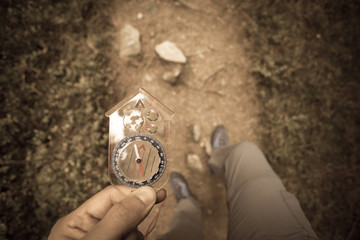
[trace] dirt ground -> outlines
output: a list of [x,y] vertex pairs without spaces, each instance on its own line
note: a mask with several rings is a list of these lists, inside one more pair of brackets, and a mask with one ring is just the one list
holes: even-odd
[[[307,217],[320,239],[360,239],[360,180],[359,176],[360,108],[360,68],[356,60],[360,57],[359,32],[360,1],[347,0],[341,1],[321,0],[317,1],[185,0],[138,0],[134,1],[58,0],[36,0],[25,1],[3,0],[0,4],[1,17],[0,84],[0,187],[0,239],[46,239],[53,224],[110,183],[107,175],[108,137],[108,119],[104,113],[116,103],[139,87],[143,87],[176,113],[172,123],[171,170],[183,173],[189,183],[191,192],[199,202],[202,209],[205,239],[226,239],[227,225],[226,189],[221,180],[210,176],[206,167],[209,157],[202,146],[209,141],[214,125],[223,124],[229,131],[230,144],[244,140],[258,144],[290,193],[296,195]],[[141,54],[127,59],[120,58],[120,31],[127,23],[138,29],[141,35]],[[150,240],[168,231],[171,220],[178,206],[169,183],[165,186],[169,195],[154,232],[150,236]],[[187,57],[185,65],[165,62],[155,52],[155,45],[167,40],[175,43]],[[163,81],[163,73],[180,68],[182,72],[175,85]],[[198,155],[204,170],[193,170],[186,160],[187,153]],[[195,142],[190,131],[194,123],[201,127],[201,139]],[[155,209],[139,229],[144,233],[158,211]]]
[[[114,48],[118,50],[114,52],[113,64],[118,65],[121,73],[117,80],[118,91],[142,87],[148,91],[176,113],[172,123],[171,150],[171,170],[181,172],[187,180],[190,186],[190,190],[201,205],[204,226],[203,231],[206,239],[226,239],[227,231],[227,220],[226,191],[222,181],[209,175],[206,164],[209,158],[200,143],[209,142],[214,125],[223,124],[229,131],[229,138],[231,143],[239,142],[244,140],[258,143],[254,130],[257,129],[257,105],[255,95],[255,85],[248,73],[249,62],[245,56],[243,45],[247,40],[241,39],[242,28],[237,17],[231,11],[233,7],[229,1],[216,2],[207,0],[187,1],[165,1],[145,0],[143,1],[118,1],[113,19],[115,26],[120,30],[127,23],[138,29],[141,35],[141,56],[128,59],[119,59],[119,41],[114,42]],[[162,74],[177,65],[163,61],[154,51],[155,45],[167,40],[173,42],[181,49],[187,58],[187,63],[182,66],[182,72],[176,84],[172,85],[162,80]],[[178,207],[169,182],[165,186],[168,192],[168,198],[165,206],[162,210],[156,227],[150,236],[150,240],[168,231],[170,221]],[[200,157],[205,170],[203,172],[192,170],[186,163],[186,155],[190,153],[196,154]],[[198,124],[201,128],[201,139],[198,143],[193,140],[190,129],[193,124]],[[148,226],[158,210],[155,209],[139,228],[145,233]]]

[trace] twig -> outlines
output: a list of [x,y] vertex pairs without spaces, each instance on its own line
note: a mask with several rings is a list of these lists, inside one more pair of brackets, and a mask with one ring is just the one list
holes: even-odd
[[226,96],[226,94],[222,92],[214,90],[209,90],[205,91],[206,93],[215,94],[219,96],[224,97]]
[[[213,15],[212,13],[201,8],[196,6],[192,3],[185,0],[178,0],[179,4],[180,3],[184,6],[190,9],[195,11],[199,11],[208,15]],[[223,26],[225,23],[225,22],[221,17],[217,16],[216,15],[216,20],[222,24]]]
[[239,9],[239,10],[241,13],[250,24],[251,26],[252,24],[252,29],[253,27],[256,32],[258,29],[258,25],[255,20],[251,17],[250,16],[247,12],[240,8]]
[[194,5],[190,2],[183,0],[178,0],[178,2],[179,2],[186,7],[192,10],[201,11],[203,10],[198,7]]
[[207,75],[206,75],[202,78],[202,82],[204,85],[206,81],[213,76],[223,69],[225,66],[225,64],[222,65],[217,68],[212,72]]
[[217,16],[216,19],[219,23],[220,21],[220,24],[225,25],[226,24],[225,19],[224,21],[221,17]]
[[43,95],[42,94],[34,85],[35,84],[26,84],[27,87],[34,92],[39,95]]
[[149,67],[153,61],[153,60],[155,56],[154,52],[153,54],[150,55],[150,56],[143,67],[142,68],[143,71],[147,71]]

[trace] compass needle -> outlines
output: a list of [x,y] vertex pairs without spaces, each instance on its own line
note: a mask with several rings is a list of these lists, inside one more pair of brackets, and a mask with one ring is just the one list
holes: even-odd
[[136,157],[137,159],[141,159],[140,158],[137,146],[135,143],[134,146]]
[[144,177],[144,174],[141,162],[142,162],[142,158],[140,158],[139,152],[136,144],[134,144],[134,148],[136,156],[135,162],[138,164],[139,170],[137,174],[137,176],[139,176],[139,172],[141,172],[142,177]]

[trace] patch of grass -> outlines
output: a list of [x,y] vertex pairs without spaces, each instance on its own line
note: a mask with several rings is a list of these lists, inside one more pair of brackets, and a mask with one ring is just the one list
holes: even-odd
[[360,48],[358,42],[360,35],[359,27],[360,1],[332,1],[326,0],[310,1],[274,1],[236,1],[237,8],[247,26],[248,40],[252,46],[247,50],[252,51],[253,67],[252,71],[257,82],[260,100],[263,109],[260,115],[261,133],[265,153],[274,168],[283,180],[289,191],[296,194],[313,227],[321,239],[355,239],[359,237],[360,203],[360,180],[358,176],[360,168],[360,150],[358,146],[360,141],[360,71],[358,63]]
[[0,150],[1,154],[0,165],[1,180],[0,207],[1,216],[0,221],[0,235],[13,239],[34,239],[45,238],[56,219],[67,213],[108,183],[106,168],[107,164],[107,120],[104,114],[107,109],[107,102],[114,97],[108,86],[116,73],[109,68],[108,52],[111,51],[110,46],[112,28],[109,18],[109,3],[89,0],[69,1],[47,0],[33,1],[1,0],[1,49],[0,64],[2,73],[0,79]]

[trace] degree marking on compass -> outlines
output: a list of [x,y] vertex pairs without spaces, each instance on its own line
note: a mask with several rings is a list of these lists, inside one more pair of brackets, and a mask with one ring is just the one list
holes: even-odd
[[155,156],[154,156],[152,164],[151,171],[152,172],[155,160]]
[[146,173],[147,168],[149,160],[151,153],[152,148],[151,150],[150,148],[150,150],[147,161],[144,174]]
[[[132,158],[133,155],[134,149],[132,149],[132,152],[130,158],[131,160]],[[130,159],[129,164],[127,170],[128,172],[129,170],[130,165],[131,161]]]

